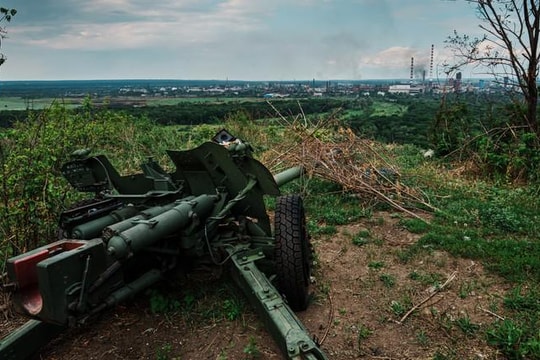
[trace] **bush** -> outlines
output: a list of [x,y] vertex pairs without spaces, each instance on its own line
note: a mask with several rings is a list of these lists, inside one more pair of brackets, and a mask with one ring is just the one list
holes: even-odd
[[[119,147],[130,148],[130,143],[117,141],[122,134],[129,133],[134,124],[128,117],[105,111],[95,114],[91,111],[84,111],[76,114],[57,103],[53,103],[48,109],[38,114],[30,113],[26,121],[16,122],[12,128],[0,130],[0,185],[2,189],[0,212],[0,231],[1,237],[0,248],[4,250],[4,258],[36,247],[56,238],[57,220],[60,212],[69,204],[79,200],[82,196],[72,190],[60,174],[60,168],[74,150],[82,148],[100,148],[113,152]],[[88,102],[87,109],[92,106]]]

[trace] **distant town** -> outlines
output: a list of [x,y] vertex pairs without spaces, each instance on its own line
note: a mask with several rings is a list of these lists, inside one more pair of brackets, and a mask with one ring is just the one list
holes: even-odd
[[42,98],[47,97],[77,98],[89,96],[98,97],[136,97],[140,98],[153,97],[260,97],[267,98],[345,96],[385,96],[389,94],[412,95],[471,92],[498,92],[507,88],[509,84],[481,79],[461,79],[459,72],[457,76],[443,81],[430,79],[388,80],[336,80],[322,81],[314,79],[310,81],[239,81],[217,80],[76,80],[54,81],[0,81],[0,97]]

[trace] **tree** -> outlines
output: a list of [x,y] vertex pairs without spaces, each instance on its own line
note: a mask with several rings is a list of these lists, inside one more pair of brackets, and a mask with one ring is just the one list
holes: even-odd
[[540,58],[539,48],[540,30],[540,2],[536,0],[465,0],[476,5],[477,15],[481,21],[480,28],[486,32],[482,37],[472,38],[467,35],[460,35],[455,31],[446,42],[456,56],[457,62],[450,66],[450,70],[456,70],[467,64],[472,64],[484,66],[499,79],[504,79],[505,86],[518,88],[521,95],[520,100],[523,104],[525,109],[521,118],[515,117],[510,124],[516,126],[523,126],[527,132],[536,134],[537,139],[540,138],[540,131],[537,118],[538,92],[537,81]]
[[[2,7],[0,7],[0,24],[2,21],[9,22],[10,22],[13,16],[17,13],[17,9],[10,9]],[[0,26],[0,49],[2,44],[2,40],[6,38],[7,34],[7,30],[4,26]],[[2,53],[0,53],[0,65],[2,65],[6,60],[6,56]]]

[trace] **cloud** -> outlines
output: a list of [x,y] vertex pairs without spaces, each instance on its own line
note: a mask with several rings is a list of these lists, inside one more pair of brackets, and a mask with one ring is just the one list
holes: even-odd
[[372,55],[364,56],[361,61],[363,65],[367,65],[396,68],[397,67],[403,67],[404,64],[410,64],[410,59],[418,52],[413,49],[408,47],[404,47],[395,46],[386,49]]
[[161,1],[150,5],[147,1],[110,0],[82,1],[77,11],[70,2],[65,10],[65,14],[76,13],[59,22],[43,22],[41,26],[23,25],[13,31],[13,36],[17,35],[20,42],[30,45],[54,49],[95,50],[110,50],[177,46],[194,43],[211,43],[228,34],[242,33],[256,31],[265,26],[259,19],[267,15],[267,9],[262,3],[245,0],[211,1]]
[[[78,78],[154,77],[267,79],[334,78],[363,78],[399,75],[407,76],[412,55],[419,67],[428,63],[430,44],[436,43],[436,54],[444,52],[440,43],[455,28],[464,27],[470,17],[463,16],[458,1],[449,5],[439,0],[429,0],[429,5],[395,0],[164,0],[153,2],[142,0],[4,0],[9,8],[9,1],[20,12],[8,28],[9,38],[5,43],[4,51],[10,59],[2,75],[14,78]],[[23,57],[32,64],[23,69],[14,59]],[[446,11],[432,10],[445,7]],[[38,70],[31,74],[29,68]]]

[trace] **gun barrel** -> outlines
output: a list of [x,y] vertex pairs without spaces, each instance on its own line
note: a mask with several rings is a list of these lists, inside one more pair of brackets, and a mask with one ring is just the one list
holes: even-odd
[[197,197],[192,200],[184,200],[171,209],[148,220],[140,220],[138,224],[110,238],[107,244],[107,249],[110,254],[117,259],[121,259],[126,257],[131,253],[135,253],[174,233],[179,231],[198,219],[203,219],[209,216],[214,208],[214,203],[220,198],[216,195],[208,195],[204,194]]
[[[150,219],[163,213],[173,208],[176,204],[172,203],[162,206],[156,206],[137,213],[133,216],[122,221],[117,222],[106,227],[102,228],[102,238],[106,241],[116,235],[136,225],[137,221],[146,220]],[[189,200],[193,199],[195,197],[190,197]]]
[[274,179],[279,188],[280,187],[285,184],[302,176],[304,172],[304,170],[302,166],[296,166],[283,171],[275,175],[274,174]]
[[88,240],[99,236],[104,228],[125,219],[134,215],[137,213],[137,209],[133,206],[127,206],[121,209],[113,211],[107,215],[85,223],[80,224],[73,228],[72,234],[71,238],[78,239],[84,239]]

